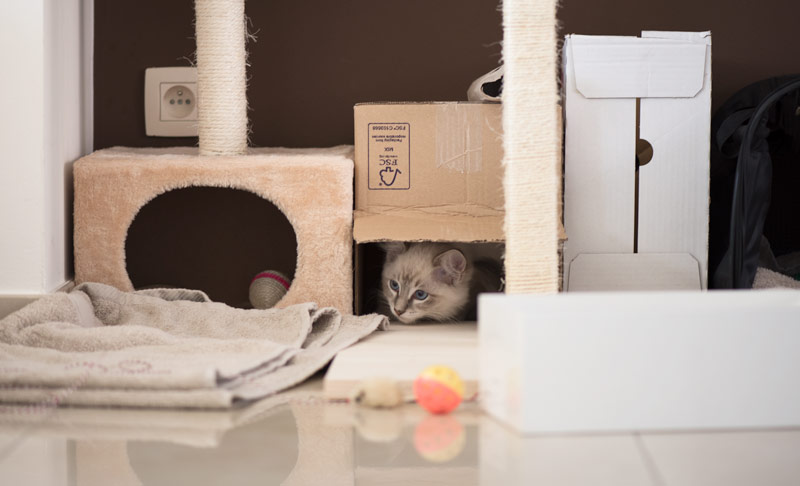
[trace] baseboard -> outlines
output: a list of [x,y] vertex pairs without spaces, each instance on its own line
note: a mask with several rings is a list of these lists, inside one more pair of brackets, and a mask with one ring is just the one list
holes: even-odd
[[75,284],[74,280],[68,280],[54,291],[53,293],[62,292],[69,292],[74,288],[76,284]]
[[[29,304],[46,294],[8,295],[0,294],[0,319],[1,319]],[[70,280],[59,287],[52,293],[61,292],[69,292],[75,285],[74,281]]]
[[41,295],[0,295],[0,319],[1,319],[38,299]]

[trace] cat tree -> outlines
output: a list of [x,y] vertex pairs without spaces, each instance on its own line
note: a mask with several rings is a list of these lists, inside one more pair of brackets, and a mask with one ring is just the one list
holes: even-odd
[[[124,290],[134,290],[125,265],[125,243],[128,229],[142,206],[167,191],[194,186],[222,187],[253,192],[277,205],[293,226],[297,239],[297,267],[292,286],[277,307],[308,301],[352,312],[352,241],[353,161],[352,146],[323,149],[259,149],[247,148],[246,67],[244,0],[196,0],[199,135],[199,148],[145,149],[116,148],[99,151],[76,162],[74,170],[75,190],[74,229],[76,283],[95,281],[110,284]],[[549,0],[532,8],[531,0],[520,0],[504,4],[504,127],[506,219],[505,223],[507,292],[558,292],[560,285],[559,241],[564,236],[560,223],[560,167],[561,125],[556,77],[557,47],[553,28],[531,29],[530,25],[554,25],[555,2]]]
[[[74,211],[74,243],[76,283],[91,281],[109,284],[126,291],[134,289],[126,268],[125,243],[129,227],[141,208],[158,196],[172,190],[195,186],[221,187],[249,191],[275,204],[292,224],[297,240],[297,266],[291,287],[276,308],[312,300],[322,306],[333,306],[346,313],[352,313],[352,247],[353,159],[352,146],[342,146],[325,149],[256,149],[247,147],[246,67],[244,0],[197,0],[195,4],[197,45],[199,148],[139,149],[117,147],[98,151],[76,162],[74,169],[75,198]],[[255,268],[253,274],[264,269]]]

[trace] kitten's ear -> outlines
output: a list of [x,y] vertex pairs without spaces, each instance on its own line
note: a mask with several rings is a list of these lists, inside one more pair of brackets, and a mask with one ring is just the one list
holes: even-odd
[[391,262],[401,254],[405,252],[407,248],[407,244],[403,242],[389,241],[391,242],[384,242],[380,245],[386,254],[386,262]]
[[433,263],[435,268],[433,274],[435,279],[440,282],[449,285],[454,285],[460,282],[466,270],[467,263],[466,258],[462,252],[456,249],[451,249],[440,254],[434,258]]

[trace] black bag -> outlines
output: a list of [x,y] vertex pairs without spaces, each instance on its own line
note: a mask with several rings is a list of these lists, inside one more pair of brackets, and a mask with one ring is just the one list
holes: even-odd
[[[750,85],[733,95],[714,115],[711,126],[711,184],[709,266],[710,286],[714,288],[751,288],[757,270],[762,237],[768,218],[783,251],[800,249],[800,141],[800,74],[767,79]],[[782,199],[769,208],[779,193]]]

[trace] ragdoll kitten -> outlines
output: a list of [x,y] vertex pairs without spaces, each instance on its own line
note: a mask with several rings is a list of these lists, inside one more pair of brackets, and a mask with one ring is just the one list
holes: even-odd
[[440,321],[476,320],[476,300],[478,293],[501,290],[502,267],[499,262],[487,259],[470,258],[469,251],[451,244],[431,243],[413,243],[391,242],[382,245],[386,253],[381,282],[385,306],[384,313],[394,320],[409,323],[425,320]]

